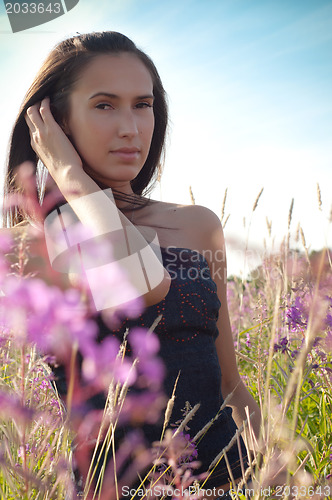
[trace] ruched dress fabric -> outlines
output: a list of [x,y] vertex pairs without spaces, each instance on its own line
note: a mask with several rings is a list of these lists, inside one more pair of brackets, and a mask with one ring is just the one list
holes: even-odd
[[[110,335],[116,336],[121,340],[126,329],[135,326],[150,327],[158,316],[163,315],[154,331],[160,342],[160,356],[165,363],[166,371],[164,389],[165,395],[171,398],[177,376],[181,372],[177,385],[175,402],[169,426],[174,427],[176,422],[183,419],[183,411],[189,401],[191,408],[200,402],[200,407],[194,417],[188,424],[191,438],[219,413],[219,417],[214,422],[197,444],[198,459],[202,464],[199,469],[194,470],[194,475],[207,471],[214,458],[227,446],[234,435],[237,428],[232,416],[232,411],[229,406],[219,412],[223,400],[221,392],[221,372],[214,341],[219,334],[216,323],[220,306],[216,284],[212,278],[205,256],[195,251],[184,248],[169,247],[161,249],[164,266],[172,278],[171,286],[168,294],[161,302],[146,309],[140,317],[134,320],[125,320],[119,329],[110,331],[100,317],[98,321],[100,330],[100,340]],[[217,487],[229,482],[229,474],[223,457],[204,486],[204,489]],[[241,476],[241,467],[237,441],[226,454],[235,479]],[[163,421],[163,417],[160,421],[161,426],[144,426],[145,435],[149,443],[160,439]],[[247,463],[245,445],[240,437],[242,456],[245,468]]]

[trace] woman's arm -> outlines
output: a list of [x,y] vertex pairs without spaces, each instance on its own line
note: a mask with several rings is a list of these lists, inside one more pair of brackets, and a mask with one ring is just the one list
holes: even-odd
[[[30,131],[32,147],[46,167],[67,202],[65,206],[51,213],[45,221],[45,234],[51,263],[58,266],[58,270],[66,272],[66,269],[61,269],[64,265],[62,240],[66,240],[67,248],[71,238],[70,227],[67,223],[68,219],[68,209],[74,213],[76,217],[89,231],[90,239],[96,239],[97,245],[101,242],[112,247],[112,261],[104,264],[106,273],[113,265],[119,265],[127,275],[132,286],[138,290],[138,295],[144,298],[146,305],[150,305],[158,302],[167,294],[170,284],[170,277],[152,248],[135,227],[117,208],[112,195],[111,189],[101,190],[94,180],[83,170],[82,161],[72,144],[61,128],[54,119],[50,110],[49,99],[44,99],[41,104],[35,105],[28,109],[26,119]],[[80,249],[81,263],[87,262],[89,258],[83,244]],[[94,271],[89,264],[85,270],[90,276]],[[56,227],[62,228],[63,235],[56,234]],[[104,283],[98,283],[101,288]]]
[[[202,239],[204,243],[204,248],[208,250],[207,254],[207,258],[211,273],[213,279],[217,285],[217,292],[221,305],[217,324],[219,332],[216,342],[216,348],[221,369],[222,379],[222,385],[221,390],[224,399],[233,392],[227,403],[233,410],[233,417],[238,427],[242,425],[243,421],[247,419],[244,407],[248,406],[249,414],[254,413],[250,420],[251,425],[257,439],[259,437],[261,421],[261,413],[258,405],[246,388],[241,379],[237,366],[232,332],[230,323],[227,300],[227,275],[225,241],[221,224],[217,216],[209,210],[203,207],[199,207],[201,211],[198,224],[203,230]],[[248,443],[250,448],[252,448],[252,443]]]

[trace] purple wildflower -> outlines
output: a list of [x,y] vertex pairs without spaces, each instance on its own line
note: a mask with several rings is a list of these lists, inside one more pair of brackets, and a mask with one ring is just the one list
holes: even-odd
[[165,408],[166,402],[166,397],[161,393],[149,391],[145,391],[137,394],[129,392],[124,400],[121,412],[119,416],[119,422],[122,426],[129,422],[135,425],[144,423],[153,424],[157,423],[159,419],[161,411]]
[[137,316],[143,311],[143,301],[142,297],[130,282],[127,275],[117,262],[112,262],[108,264],[90,269],[86,269],[87,284],[91,292],[91,297],[95,307],[96,311],[108,310],[108,314],[113,315],[116,311],[119,315],[119,311],[127,316]]
[[16,419],[26,422],[31,421],[34,416],[34,413],[32,409],[22,406],[21,401],[15,396],[0,392],[0,415],[5,418]]
[[164,458],[160,461],[158,460],[154,463],[161,463],[167,461],[173,470],[174,472],[179,466],[183,470],[187,468],[196,468],[199,466],[198,462],[192,462],[193,458],[197,458],[197,454],[195,451],[196,445],[191,439],[190,435],[182,432],[176,434],[176,430],[167,429],[162,442],[154,442],[153,447],[156,453],[156,457],[160,454],[160,450],[164,450]]
[[288,309],[287,314],[287,323],[291,329],[297,330],[300,327],[304,328],[307,324],[307,320],[305,311],[304,310],[304,305],[300,297],[297,296],[293,305]]
[[117,381],[130,385],[134,384],[136,377],[136,370],[127,359],[120,359],[118,356],[120,346],[120,342],[114,338],[107,338],[102,343],[98,344],[94,342],[87,342],[82,344],[81,351],[84,357],[82,367],[83,376],[89,381],[100,384],[107,390],[113,378]]
[[331,351],[332,351],[332,331],[328,331],[324,340],[324,342],[326,350]]
[[317,347],[322,340],[322,338],[320,337],[316,337],[313,343],[313,347]]
[[288,345],[289,341],[288,341],[287,337],[283,337],[280,341],[279,345],[278,343],[275,343],[274,346],[274,351],[276,352],[280,350],[281,350],[282,353],[284,353],[288,351]]
[[187,441],[188,443],[188,447],[191,454],[188,454],[187,458],[190,462],[198,457],[198,452],[196,448],[196,444],[191,438],[190,434],[179,433],[182,434]]
[[19,343],[31,342],[36,344],[41,351],[54,354],[60,360],[66,359],[70,356],[72,344],[76,342],[79,348],[97,335],[97,327],[93,321],[87,319],[85,306],[81,302],[80,294],[77,290],[71,289],[64,292],[57,288],[48,286],[40,279],[20,279],[11,275],[6,281],[4,288],[5,296],[0,299],[2,304],[0,322],[8,331],[14,330],[15,340]]
[[150,357],[158,353],[160,347],[160,343],[158,338],[153,332],[149,332],[143,328],[132,328],[128,335],[128,338],[132,347],[134,355],[140,357],[140,359],[143,357]]
[[291,352],[291,356],[293,359],[297,357],[299,353],[299,350],[296,349]]
[[156,356],[161,345],[157,336],[154,332],[150,332],[141,328],[133,328],[127,336],[133,351],[133,356],[139,358],[138,369],[140,375],[139,382],[139,386],[152,386],[153,383],[158,389],[165,376],[165,370],[163,362]]
[[327,313],[327,315],[325,321],[327,327],[332,329],[332,315],[331,313]]

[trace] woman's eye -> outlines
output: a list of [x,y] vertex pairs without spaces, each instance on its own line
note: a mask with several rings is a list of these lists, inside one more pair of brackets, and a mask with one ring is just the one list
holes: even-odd
[[108,109],[110,109],[113,107],[110,104],[106,103],[101,103],[95,106],[97,107],[95,108],[104,110]]
[[141,102],[137,104],[136,103],[136,107],[140,109],[148,108],[152,108],[154,106],[151,103],[147,102]]

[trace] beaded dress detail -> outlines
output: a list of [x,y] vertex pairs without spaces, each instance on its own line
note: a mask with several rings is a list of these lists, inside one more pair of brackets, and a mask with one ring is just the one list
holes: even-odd
[[[218,417],[197,444],[198,459],[203,465],[194,471],[195,475],[206,471],[213,460],[233,438],[237,428],[232,416],[232,408],[226,407],[219,411],[223,401],[221,393],[221,372],[214,341],[219,334],[216,323],[220,306],[216,285],[211,276],[210,269],[204,256],[197,252],[186,248],[169,247],[161,249],[164,266],[172,278],[170,289],[167,295],[161,302],[146,309],[142,315],[134,320],[125,320],[119,329],[110,331],[100,317],[98,317],[100,340],[110,335],[117,336],[121,341],[126,328],[137,326],[150,328],[160,313],[163,317],[154,330],[160,341],[160,355],[166,366],[166,377],[164,383],[164,391],[167,397],[171,397],[176,379],[181,370],[175,394],[176,398],[169,426],[174,427],[176,422],[183,419],[183,409],[188,406],[187,401],[193,407],[200,402],[200,407],[194,417],[188,424],[191,439],[219,412]],[[203,488],[213,488],[229,482],[229,476],[224,458],[222,458]],[[235,479],[241,475],[241,469],[237,442],[226,454]],[[160,439],[162,427],[144,426],[145,435],[150,442]],[[244,465],[246,466],[246,454],[244,442],[240,439]]]

